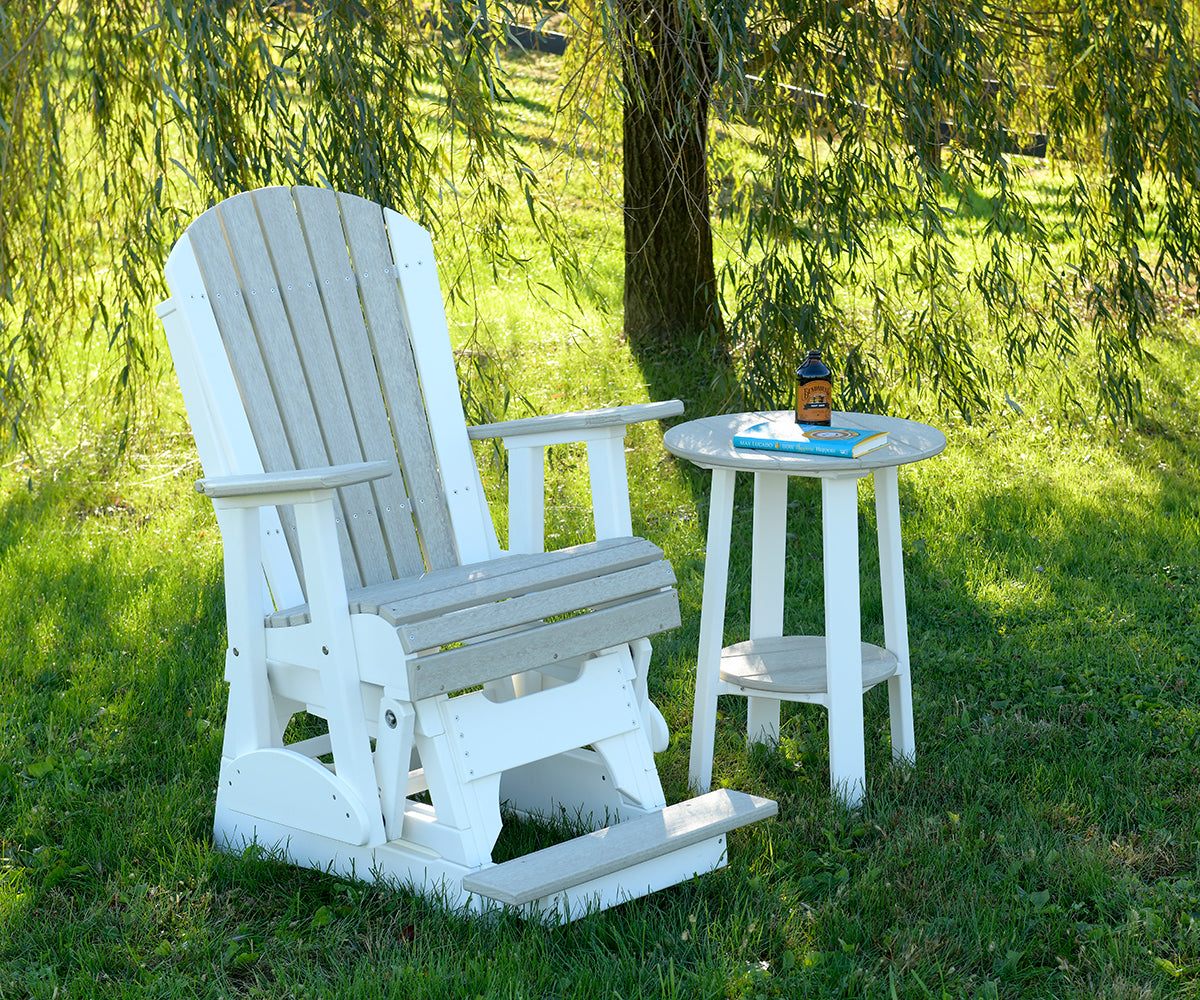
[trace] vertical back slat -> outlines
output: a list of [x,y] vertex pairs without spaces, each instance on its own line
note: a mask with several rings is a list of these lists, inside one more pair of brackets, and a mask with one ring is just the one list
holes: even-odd
[[401,460],[427,560],[433,569],[457,564],[459,557],[448,512],[442,476],[438,470],[423,397],[409,338],[410,323],[400,291],[392,249],[380,205],[345,194],[337,196],[349,249],[356,261],[387,262],[382,270],[371,266],[371,276],[360,279],[360,293],[384,397],[392,422],[392,431]]
[[[353,322],[353,314],[347,308],[347,288],[352,294],[354,281],[345,250],[315,230],[311,235],[318,241],[318,252],[334,253],[333,259],[323,263],[325,277],[316,273],[308,244],[289,188],[270,188],[255,193],[254,199],[274,273],[274,288],[283,304],[295,352],[299,359],[303,380],[286,391],[309,395],[326,461],[334,465],[364,460],[333,339],[334,332],[348,321]],[[343,550],[343,562],[353,562],[358,579],[365,585],[393,577],[381,530],[374,496],[368,484],[355,484],[339,491],[342,516],[353,551]],[[343,307],[334,317],[330,301]],[[335,233],[340,237],[341,227],[337,223]]]
[[[190,225],[187,232],[214,317],[239,389],[241,400],[254,399],[273,400],[274,394],[240,289],[239,280],[216,209],[204,213]],[[283,471],[292,466],[290,446],[279,409],[267,405],[255,413],[245,412],[264,471],[268,460],[275,462],[272,471]],[[302,584],[302,569],[298,554],[298,543],[294,517],[290,509],[280,508],[277,515]]]
[[[404,481],[413,474],[407,466],[402,471],[364,318],[360,285],[379,279],[391,264],[390,259],[350,259],[336,195],[328,190],[297,187],[292,193],[318,284],[321,289],[329,330],[348,404],[347,412],[357,432],[363,460],[388,460],[395,470],[391,476],[375,480],[372,485],[381,536],[381,550],[390,557],[391,570],[378,576],[377,580],[418,573],[425,568]],[[353,274],[356,281],[346,281],[344,276]]]

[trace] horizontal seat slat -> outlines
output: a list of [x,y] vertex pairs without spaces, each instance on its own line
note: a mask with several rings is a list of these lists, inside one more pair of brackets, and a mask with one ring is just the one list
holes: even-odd
[[[448,613],[423,621],[407,622],[398,625],[401,642],[407,652],[463,641],[503,630],[527,625],[546,618],[598,607],[643,596],[673,585],[676,579],[670,565],[664,561],[654,563],[524,595]],[[391,609],[397,617],[403,613],[397,609]]]
[[[350,613],[378,614],[391,625],[399,625],[474,606],[486,601],[497,601],[548,588],[570,584],[662,560],[662,549],[641,538],[618,538],[548,552],[502,557],[489,562],[436,570],[422,575],[349,591]],[[310,619],[307,604],[277,611],[266,619],[267,627],[281,627],[305,623]]]
[[727,789],[720,789],[580,837],[482,870],[463,879],[463,889],[514,907],[537,901],[604,876],[683,849],[694,844],[777,814],[778,808],[775,801]]
[[445,650],[409,661],[410,696],[415,699],[450,693],[511,675],[513,659],[519,655],[524,669],[534,669],[662,632],[680,625],[678,600],[673,590],[581,615]]

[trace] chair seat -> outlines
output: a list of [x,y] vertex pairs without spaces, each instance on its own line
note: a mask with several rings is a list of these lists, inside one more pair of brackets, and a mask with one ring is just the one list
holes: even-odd
[[[548,553],[507,556],[484,563],[437,570],[415,577],[348,591],[350,613],[377,615],[396,629],[404,651],[419,654],[409,662],[410,687],[415,697],[452,692],[511,674],[510,657],[517,650],[532,669],[678,627],[680,620],[672,570],[658,547],[642,538],[606,539]],[[271,614],[265,621],[272,628],[308,623],[310,612],[305,604]],[[574,620],[587,614],[586,624]]]

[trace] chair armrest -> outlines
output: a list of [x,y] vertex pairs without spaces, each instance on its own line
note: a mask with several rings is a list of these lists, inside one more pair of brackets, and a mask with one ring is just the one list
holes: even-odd
[[252,498],[261,497],[263,504],[280,503],[280,494],[301,494],[334,489],[391,475],[392,467],[388,461],[372,461],[313,469],[293,470],[283,472],[228,476],[208,477],[197,480],[195,486],[197,491],[212,499]]
[[684,412],[684,405],[679,399],[546,415],[468,427],[469,437],[473,440],[484,440],[498,438],[515,438],[534,435],[546,435],[557,440],[549,443],[565,443],[579,439],[568,435],[604,428],[623,427],[631,424],[677,416]]

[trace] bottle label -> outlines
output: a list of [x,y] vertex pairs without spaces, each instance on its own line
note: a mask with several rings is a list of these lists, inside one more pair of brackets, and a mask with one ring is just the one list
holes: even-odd
[[831,382],[823,379],[816,379],[797,385],[796,421],[801,423],[822,424],[829,424],[831,419]]

